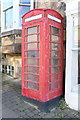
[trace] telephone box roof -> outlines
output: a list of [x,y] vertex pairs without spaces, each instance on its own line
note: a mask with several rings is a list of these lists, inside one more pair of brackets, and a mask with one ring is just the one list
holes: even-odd
[[[23,18],[29,14],[33,12],[33,13],[35,12],[37,14],[41,12],[48,12],[49,14],[52,13],[53,15],[57,15],[58,18],[62,20],[63,18],[60,13],[59,13],[53,9],[41,8],[37,9],[34,9],[29,11],[22,16],[22,18]],[[31,14],[30,16],[34,16],[34,14],[33,15]]]

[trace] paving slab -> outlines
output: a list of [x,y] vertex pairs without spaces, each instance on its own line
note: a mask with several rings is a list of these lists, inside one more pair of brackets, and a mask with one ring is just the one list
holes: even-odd
[[2,111],[2,118],[18,118],[20,116],[18,114],[10,109],[3,105],[4,110],[3,108]]
[[[61,110],[59,107],[51,109],[50,113],[41,112],[41,111],[37,109],[34,105],[32,105],[26,101],[23,100],[21,96],[21,88],[19,80],[15,80],[10,77],[11,78],[4,76],[4,77],[6,81],[5,83],[3,80],[2,96],[2,107],[3,105],[2,109],[3,107],[2,112],[3,118],[32,118],[32,120],[36,118],[42,118],[40,119],[46,118],[44,119],[49,118],[55,118],[53,119],[60,118],[80,118],[77,111],[71,110],[70,108],[69,110],[67,109]],[[19,81],[19,86],[18,84]]]

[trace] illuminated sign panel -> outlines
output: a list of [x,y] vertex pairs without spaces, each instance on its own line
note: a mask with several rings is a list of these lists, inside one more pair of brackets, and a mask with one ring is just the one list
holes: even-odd
[[48,18],[57,22],[61,23],[61,20],[55,17],[50,15],[51,14],[48,14]]
[[40,15],[33,16],[25,19],[25,22],[31,21],[37,19],[42,18],[42,14],[38,14]]

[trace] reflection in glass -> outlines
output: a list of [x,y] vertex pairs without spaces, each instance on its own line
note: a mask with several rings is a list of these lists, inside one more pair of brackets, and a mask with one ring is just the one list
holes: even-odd
[[27,57],[27,52],[28,51],[24,52],[24,57]]
[[27,44],[25,42],[24,47],[24,49],[27,50]]
[[40,60],[41,59],[37,59],[37,66],[39,66]]
[[55,42],[59,42],[59,37],[57,36],[52,35],[51,41]]
[[38,43],[29,43],[28,46],[28,50],[35,50],[38,49],[36,50],[40,49],[40,44]]
[[25,80],[24,85],[24,87],[28,88],[27,87],[27,82]]
[[27,32],[27,28],[24,29],[24,33],[26,36]]
[[20,0],[20,4],[30,4],[30,0]]
[[13,0],[3,0],[3,8],[5,9],[13,5]]
[[28,65],[36,65],[36,59],[28,59]]
[[59,34],[59,29],[55,27],[52,27],[52,34]]
[[13,26],[13,8],[6,10],[5,13],[5,29],[12,28]]
[[59,75],[58,73],[55,73],[51,75],[51,80],[52,82],[60,80],[58,79]]
[[52,67],[51,70],[52,68],[52,73],[58,73],[58,67]]
[[27,42],[27,37],[24,37],[24,41]]
[[55,43],[51,43],[53,51],[54,50],[59,50],[59,44]]
[[27,72],[27,67],[24,67],[24,72]]
[[24,14],[29,11],[30,11],[30,6],[19,6],[19,24],[21,27],[22,21],[22,19],[21,19]]
[[28,36],[28,42],[38,41],[37,40],[37,35],[32,35]]
[[37,56],[37,51],[28,51],[28,57],[37,57],[36,54]]
[[28,82],[28,88],[32,89],[36,89],[36,83],[34,83]]
[[35,90],[39,90],[39,84],[28,82],[28,88]]
[[57,51],[52,51],[52,56],[50,57],[59,57],[59,52]]
[[32,81],[36,81],[36,75],[34,75],[28,74],[28,80]]
[[31,73],[36,73],[36,67],[28,67],[28,72]]
[[25,51],[24,53],[24,57],[33,57],[31,58],[39,57],[40,51],[27,51],[29,52]]
[[32,50],[37,49],[37,43],[32,43],[28,44],[28,50]]
[[58,59],[54,59],[50,60],[52,61],[52,66],[57,65],[58,65]]
[[32,27],[28,28],[28,34],[32,34],[37,33],[37,27]]
[[27,80],[27,74],[24,74],[24,80]]

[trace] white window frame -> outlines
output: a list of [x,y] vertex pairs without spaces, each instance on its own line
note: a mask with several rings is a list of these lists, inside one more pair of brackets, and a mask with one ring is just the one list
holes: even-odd
[[[12,5],[7,8],[3,9],[4,15],[4,29],[7,30],[6,25],[6,12],[11,9],[13,9],[13,5]],[[12,23],[12,29],[13,27],[13,21]],[[10,29],[9,27],[8,29]]]
[[[1,33],[4,32],[5,32],[15,29],[20,29],[21,31],[22,27],[19,26],[19,10],[20,0],[13,0],[13,6],[9,6],[8,8],[4,9],[3,8],[3,0],[1,0]],[[11,7],[13,7],[13,28],[5,29],[5,24],[4,26],[5,20],[5,16],[4,11],[5,11]],[[31,0],[31,2],[30,7],[31,5],[30,10],[34,9],[34,0]]]
[[[20,0],[19,2],[19,6],[30,6],[30,10],[34,9],[34,0],[30,0],[31,2],[31,4],[20,4]],[[20,27],[19,25],[19,29],[22,29],[21,25]]]
[[[11,5],[5,8],[3,8],[3,0],[1,0],[1,32],[4,32],[8,30],[7,28],[6,30],[5,25],[6,25],[5,22],[5,12],[10,9],[13,8],[13,5]],[[10,28],[9,29],[10,30],[14,27]]]

